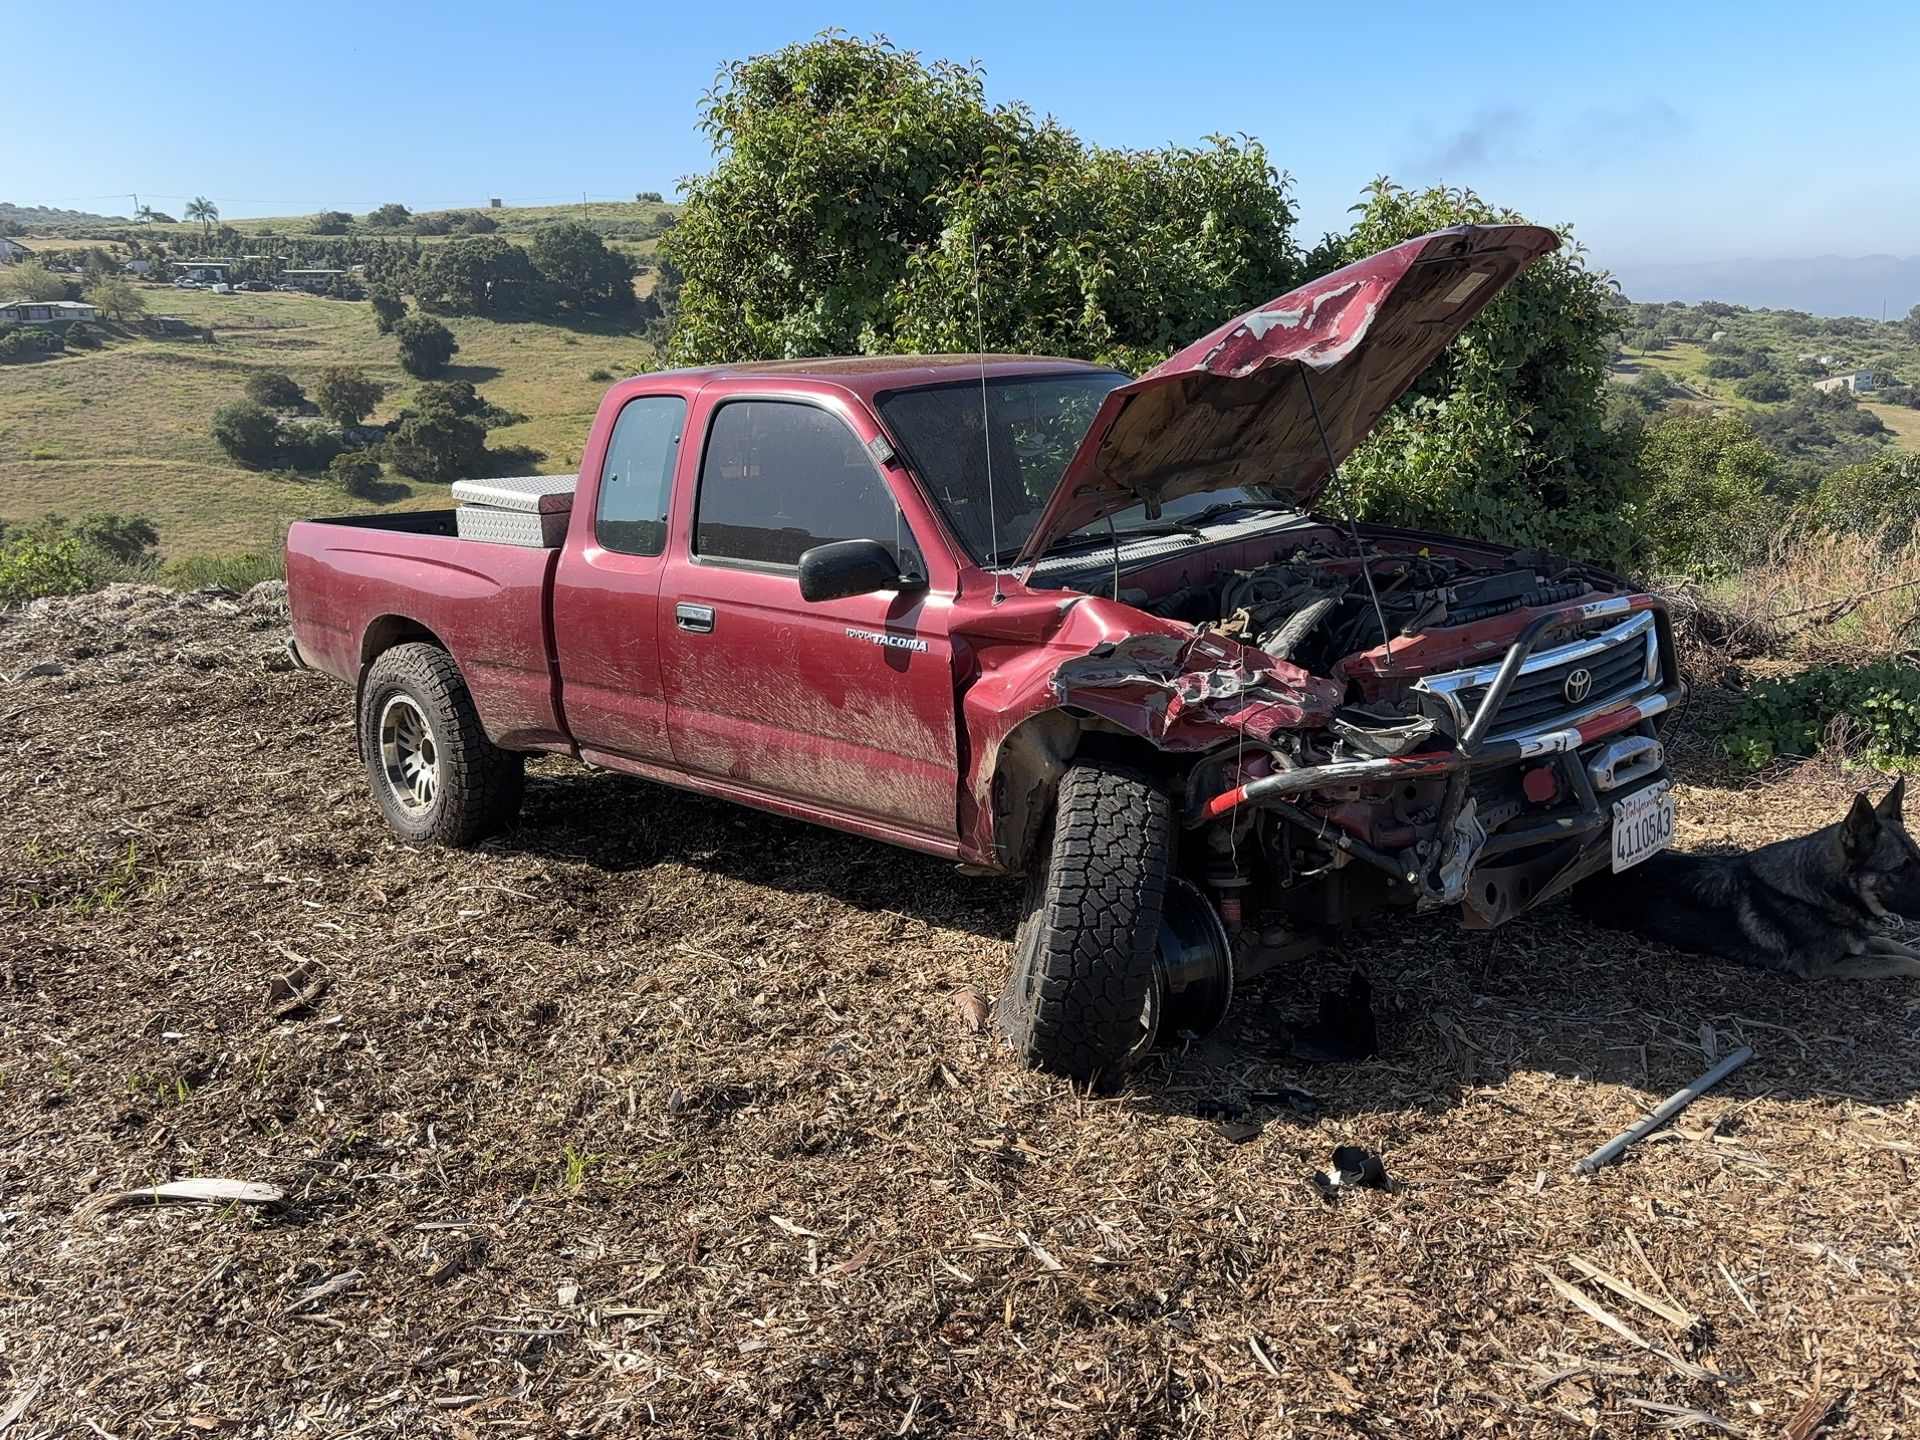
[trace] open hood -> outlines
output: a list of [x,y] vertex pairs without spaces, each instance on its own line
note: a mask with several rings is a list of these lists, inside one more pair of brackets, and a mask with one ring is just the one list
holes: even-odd
[[1411,240],[1328,274],[1237,318],[1178,352],[1148,374],[1109,393],[1015,563],[1036,560],[1055,539],[1145,501],[1151,514],[1172,498],[1239,485],[1265,486],[1307,509],[1335,468],[1441,352],[1517,274],[1560,243],[1548,228],[1517,226],[1459,227]]

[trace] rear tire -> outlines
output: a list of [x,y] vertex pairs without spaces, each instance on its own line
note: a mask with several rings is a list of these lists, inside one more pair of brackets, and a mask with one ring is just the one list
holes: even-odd
[[1174,832],[1172,800],[1148,777],[1135,771],[1097,762],[1070,767],[1058,789],[1050,844],[1029,875],[1025,916],[1016,937],[1014,965],[999,1004],[1000,1026],[1026,1065],[1081,1082],[1119,1075],[1139,1062],[1157,1039],[1163,1002],[1157,956],[1158,931],[1171,865]]
[[510,826],[519,813],[524,793],[524,756],[495,747],[486,735],[458,665],[446,651],[425,643],[409,643],[387,650],[373,661],[363,687],[359,721],[360,747],[376,802],[391,828],[408,843],[468,847]]

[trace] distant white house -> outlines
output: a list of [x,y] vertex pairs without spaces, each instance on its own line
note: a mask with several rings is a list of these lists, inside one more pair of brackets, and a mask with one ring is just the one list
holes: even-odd
[[64,324],[74,321],[93,321],[97,319],[97,312],[94,306],[80,302],[64,301],[17,301],[0,303],[0,323],[45,325]]
[[227,281],[231,271],[238,262],[230,260],[197,259],[184,261],[178,260],[168,261],[169,268],[175,271],[177,279],[192,280],[203,284],[222,283]]
[[1814,389],[1829,392],[1843,389],[1855,393],[1868,393],[1877,389],[1877,373],[1874,368],[1868,367],[1859,371],[1832,377],[1814,382]]

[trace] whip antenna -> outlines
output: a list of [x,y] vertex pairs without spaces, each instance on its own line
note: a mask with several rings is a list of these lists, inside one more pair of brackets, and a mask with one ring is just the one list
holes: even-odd
[[997,499],[993,476],[992,451],[982,315],[978,241],[975,233],[972,248],[973,286],[976,338],[976,356],[979,376],[983,443],[990,536],[990,566],[992,570],[994,587],[992,603],[999,604],[1004,601],[997,522]]

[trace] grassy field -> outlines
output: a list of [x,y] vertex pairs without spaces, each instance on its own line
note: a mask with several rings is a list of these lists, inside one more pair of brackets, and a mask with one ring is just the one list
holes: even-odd
[[[249,373],[283,370],[308,388],[329,365],[356,365],[390,387],[377,419],[389,418],[416,386],[398,367],[394,341],[377,333],[368,304],[281,293],[224,295],[151,286],[146,292],[152,314],[177,314],[213,329],[213,342],[117,336],[105,349],[0,369],[0,520],[22,521],[52,510],[71,515],[103,509],[144,514],[157,524],[167,558],[278,545],[278,533],[295,517],[381,507],[346,501],[325,485],[279,481],[235,467],[208,436],[212,413],[238,396]],[[603,329],[458,318],[449,322],[462,347],[448,378],[471,380],[492,401],[527,418],[492,433],[496,446],[530,446],[545,453],[542,470],[563,471],[577,466],[588,423],[606,383],[591,373],[631,374],[651,356],[640,338]],[[447,503],[444,489],[416,484],[393,507],[414,508]]]

